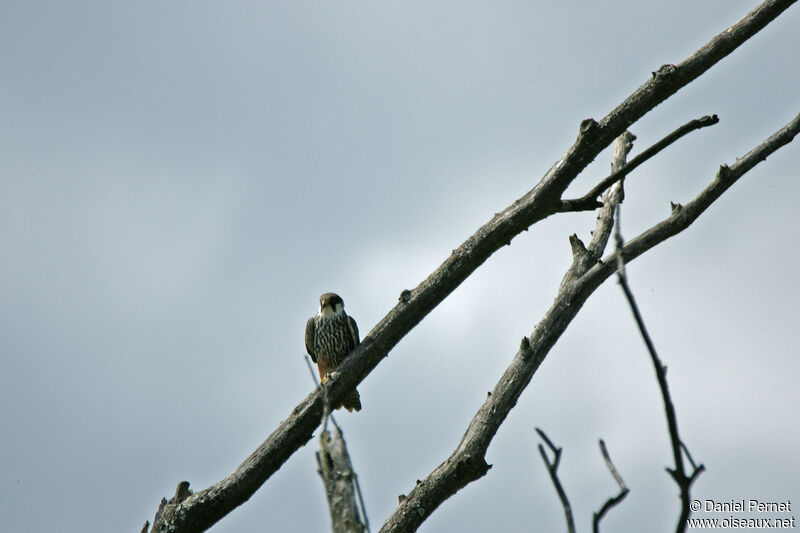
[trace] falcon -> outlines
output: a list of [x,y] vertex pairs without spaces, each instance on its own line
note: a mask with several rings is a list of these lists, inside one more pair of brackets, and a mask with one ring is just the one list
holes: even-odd
[[[350,352],[354,348],[360,343],[358,328],[354,319],[345,313],[343,299],[335,293],[326,293],[321,296],[319,311],[307,321],[305,333],[305,343],[306,349],[312,360],[317,364],[320,377],[324,383],[330,373],[334,371]],[[349,411],[360,411],[361,407],[359,392],[354,388],[343,397],[336,409],[343,407]]]

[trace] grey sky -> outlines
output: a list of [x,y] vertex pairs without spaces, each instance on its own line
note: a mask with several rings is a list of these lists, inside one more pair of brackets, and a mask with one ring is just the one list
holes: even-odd
[[[5,2],[0,19],[0,436],[0,531],[137,531],[181,479],[199,490],[229,474],[312,389],[303,358],[303,329],[322,292],[338,291],[365,335],[406,289],[416,285],[477,227],[533,186],[574,140],[582,118],[603,116],[662,64],[678,62],[757,4],[752,1],[710,0],[703,2],[409,2],[213,3]],[[749,173],[691,228],[630,265],[631,284],[666,365],[684,440],[708,469],[695,485],[696,498],[799,500],[798,249],[796,236],[800,149],[795,142]],[[662,408],[650,363],[616,284],[600,287],[548,358],[489,449],[490,473],[446,502],[421,531],[562,530],[564,517],[535,448],[537,425],[565,449],[561,471],[580,529],[587,532],[592,513],[616,490],[595,444],[602,437],[632,493],[607,519],[607,529],[671,531],[678,509],[677,490],[662,468],[672,462]],[[364,411],[339,415],[375,530],[414,484],[451,453],[478,406],[550,303],[570,258],[568,234],[588,239],[593,213],[549,218],[496,254],[405,339],[360,387]],[[717,112],[720,124],[687,137],[635,173],[627,182],[622,231],[630,238],[669,213],[669,201],[687,202],[711,179],[719,164],[733,161],[798,114],[800,8],[794,7],[728,58],[631,128],[638,137],[634,154],[689,119]],[[328,530],[329,518],[313,455],[316,440],[304,447],[246,503],[213,528],[214,532]],[[607,151],[571,187],[577,196],[608,172]]]

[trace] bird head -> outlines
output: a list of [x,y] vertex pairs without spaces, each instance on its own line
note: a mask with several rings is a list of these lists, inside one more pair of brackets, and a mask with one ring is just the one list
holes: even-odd
[[320,298],[320,307],[319,312],[321,315],[326,317],[337,316],[344,312],[344,304],[341,297],[334,293],[325,293]]

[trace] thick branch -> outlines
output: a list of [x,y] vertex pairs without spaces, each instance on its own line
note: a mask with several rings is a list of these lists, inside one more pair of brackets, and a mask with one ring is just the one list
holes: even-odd
[[[499,403],[503,410],[498,410],[485,404],[474,418],[456,451],[421,483],[417,485],[408,498],[404,499],[380,531],[396,531],[391,527],[398,527],[397,531],[414,531],[419,526],[411,523],[418,517],[420,524],[430,510],[431,504],[435,507],[462,487],[485,474],[489,467],[484,458],[490,441],[532,376],[540,361],[530,357],[532,351],[531,342],[533,338],[523,337],[515,363],[522,353],[523,361],[535,362],[535,368],[528,365],[523,373],[515,374],[514,363],[507,369],[489,399],[501,390],[505,393],[505,400]],[[593,253],[588,252],[581,241],[574,234],[570,239],[573,251],[573,261],[562,281],[556,301],[560,301],[565,291],[597,261],[597,257],[602,253],[613,226],[614,209],[621,196],[621,187],[606,195],[606,204],[598,216],[592,243]],[[632,147],[633,135],[626,131],[615,140],[615,158],[611,165],[615,168],[622,166],[628,153]],[[476,477],[458,475],[460,465],[469,461],[481,468],[466,470]],[[547,331],[550,327],[546,322],[555,305],[537,327],[536,331]],[[483,441],[467,439],[474,427],[476,432],[473,437],[482,437]],[[537,429],[541,437],[554,449],[546,434]],[[515,388],[508,388],[512,381],[523,378]],[[556,464],[560,455],[556,451]]]
[[[565,279],[553,304],[536,327],[530,338],[523,338],[519,350],[491,393],[473,418],[459,444],[449,458],[435,469],[408,494],[381,528],[381,533],[412,532],[447,498],[488,471],[489,466],[485,461],[485,454],[492,439],[551,348],[589,297],[618,268],[613,254],[582,273],[576,272]],[[712,203],[739,178],[780,147],[789,143],[800,130],[800,114],[790,123],[729,167],[723,166],[709,185],[685,207],[677,206],[669,217],[629,242],[621,251],[626,263],[686,228]],[[481,466],[465,475],[465,465]],[[574,261],[571,269],[579,269]]]
[[[339,368],[339,372],[322,386],[334,403],[365,378],[400,340],[492,254],[529,226],[560,210],[562,193],[579,173],[620,133],[654,107],[702,74],[777,17],[796,0],[767,0],[736,24],[719,35],[679,65],[662,67],[643,85],[598,123],[590,119],[583,122],[577,140],[567,152],[547,173],[536,187],[494,217],[469,238],[434,272],[416,288],[402,293],[400,302],[370,332]],[[153,531],[192,532],[204,531],[250,497],[296,450],[309,441],[322,416],[322,392],[318,389],[306,397],[257,449],[229,476],[208,488],[194,494],[181,503],[168,507],[153,526]],[[468,462],[466,470],[478,474],[488,468],[482,458],[475,463]]]
[[320,450],[317,454],[319,472],[323,480],[332,520],[332,532],[337,533],[362,533],[368,530],[365,516],[363,521],[358,507],[356,487],[357,480],[351,464],[344,440],[339,427],[334,427],[333,432],[323,431],[320,437]]

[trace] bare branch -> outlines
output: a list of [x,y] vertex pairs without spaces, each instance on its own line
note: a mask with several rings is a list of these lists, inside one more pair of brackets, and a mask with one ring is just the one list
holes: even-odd
[[[333,531],[337,533],[342,532],[370,533],[369,524],[358,478],[352,466],[341,429],[330,411],[330,404],[326,401],[324,413],[323,431],[320,437],[320,450],[316,455],[320,476],[322,477],[332,518]],[[309,371],[313,383],[319,387],[319,382],[309,357],[304,355],[304,360]],[[328,418],[333,423],[335,431],[332,435],[327,429]]]
[[[620,261],[629,262],[662,241],[686,228],[743,175],[781,147],[791,142],[800,131],[800,113],[784,127],[730,166],[721,166],[714,179],[697,197],[686,205],[672,204],[672,214],[665,220],[646,231],[622,247],[615,254]],[[624,292],[631,303],[633,312],[650,352],[660,386],[665,407],[675,463],[675,468],[667,470],[681,489],[682,512],[676,527],[677,532],[684,531],[689,513],[690,487],[704,469],[703,464],[697,465],[683,442],[679,438],[675,416],[666,381],[666,370],[659,360],[639,314],[629,288],[621,270],[620,282]],[[604,271],[609,269],[615,258],[609,258],[595,266],[585,275],[585,279],[605,279]],[[683,453],[685,453],[693,469],[691,474],[687,475],[683,465]]]
[[690,487],[694,480],[704,469],[702,463],[687,477],[684,467],[676,415],[669,391],[666,376],[666,369],[662,364],[646,328],[633,295],[629,288],[625,274],[621,269],[618,273],[619,282],[630,306],[638,327],[647,347],[653,363],[661,392],[666,414],[670,438],[675,464],[675,468],[668,471],[679,486],[681,502],[681,513],[676,528],[677,533],[685,531],[687,520],[691,512],[690,507]]
[[599,441],[599,446],[605,462],[615,480],[619,486],[621,490],[625,491],[627,488],[622,478],[618,472],[610,458],[604,441],[601,438]]
[[604,442],[601,438],[599,444],[604,460],[609,470],[620,488],[620,492],[617,496],[609,498],[604,504],[598,512],[594,513],[593,518],[593,533],[599,533],[599,524],[605,514],[613,507],[620,503],[627,495],[629,491],[610,458]]
[[693,469],[694,470],[698,470],[698,468],[689,451],[685,444],[681,440],[680,445],[683,451],[690,463]]
[[192,491],[189,488],[190,484],[186,481],[182,481],[177,484],[174,496],[168,500],[166,498],[162,498],[157,511],[155,515],[152,527],[151,532],[155,533],[160,531],[159,524],[172,520],[174,516],[180,513],[182,504],[188,497],[192,495]]
[[[603,195],[603,206],[598,214],[595,228],[588,249],[593,258],[599,257],[605,249],[614,224],[614,213],[618,210],[624,196],[623,183],[623,178],[616,182]],[[628,491],[610,459],[603,440],[601,438],[600,443],[601,452],[609,469],[620,487],[620,493],[616,496],[608,499],[599,511],[593,515],[593,530],[598,533],[600,521],[607,511],[624,499]],[[631,149],[636,136],[627,131],[615,139],[612,164],[612,176],[618,174],[620,170],[626,167],[626,158]],[[574,263],[570,270],[574,275],[568,279],[573,280],[575,276],[581,275],[591,266],[585,263],[578,268]]]
[[[800,131],[800,115],[796,115],[789,123],[735,162],[732,166],[722,165],[709,185],[696,197],[685,205],[673,203],[671,215],[665,219],[626,243],[622,250],[622,258],[626,264],[668,238],[681,232],[694,222],[706,209],[747,172],[783,146],[791,142]],[[593,266],[584,276],[591,285],[599,284],[615,271],[617,266],[615,252]]]
[[[603,206],[598,214],[596,226],[592,234],[592,238],[587,249],[596,258],[601,256],[605,249],[614,221],[614,213],[616,208],[622,201],[624,197],[623,180],[619,179],[603,196]],[[612,162],[612,172],[616,173],[626,166],[626,158],[631,149],[636,136],[626,130],[614,141],[614,156]]]
[[[494,217],[469,238],[435,271],[415,289],[403,292],[401,300],[370,332],[324,385],[307,396],[252,454],[226,478],[176,504],[170,506],[152,526],[152,531],[170,530],[175,533],[204,531],[250,497],[298,449],[311,439],[323,416],[323,394],[327,394],[332,402],[338,401],[369,374],[399,341],[447,296],[496,251],[529,226],[557,212],[561,206],[561,195],[580,172],[616,137],[650,110],[701,75],[776,18],[797,0],[767,0],[738,22],[717,36],[677,66],[665,65],[598,123],[590,118],[582,122],[577,140],[533,189]],[[481,476],[489,469],[482,455],[458,464],[465,480]],[[557,337],[545,333],[531,344],[535,367]],[[573,314],[553,331],[563,331]],[[421,524],[423,515],[416,514]]]
[[[594,290],[616,271],[615,254],[607,258],[597,262],[586,271],[580,272],[581,267],[574,262],[570,269],[574,271],[562,285],[553,304],[536,327],[528,342],[524,342],[493,390],[473,418],[459,444],[450,457],[435,469],[408,494],[381,528],[381,533],[414,531],[443,501],[468,484],[486,473],[490,467],[484,459],[490,442],[549,351]],[[724,166],[706,189],[684,208],[675,208],[670,216],[624,246],[621,251],[626,263],[689,226],[704,210],[745,173],[780,147],[790,142],[800,130],[800,114],[794,120],[730,167]]]
[[307,367],[310,373],[311,379],[315,386],[319,386],[319,381],[317,377],[317,375],[314,371],[313,364],[310,359],[307,355],[304,355],[303,357]]
[[363,496],[361,489],[360,484],[358,477],[349,461],[349,455],[348,458],[348,464],[352,473],[353,477],[354,486],[356,490],[357,501],[360,514],[363,519],[363,523],[366,533],[370,533],[370,527]]
[[[800,131],[800,113],[784,127],[730,166],[721,166],[714,179],[697,197],[686,205],[672,204],[672,214],[665,220],[646,231],[625,245],[615,254],[620,261],[629,262],[659,243],[687,227],[743,175],[781,147],[791,142]],[[662,392],[676,467],[668,471],[680,487],[682,507],[681,515],[676,527],[677,532],[684,531],[690,511],[689,504],[689,490],[697,476],[704,471],[704,466],[696,464],[678,434],[674,411],[666,383],[666,370],[660,362],[650,339],[645,330],[631,293],[625,281],[624,275],[620,275],[620,283],[627,297],[632,304],[632,310],[643,332],[643,336],[650,352]],[[607,277],[603,271],[607,271],[616,258],[607,258],[589,271],[584,278],[601,280]],[[682,453],[685,453],[693,469],[691,474],[687,475],[683,466]]]
[[539,428],[534,428],[537,433],[540,437],[548,446],[554,453],[556,457],[555,456],[555,460],[556,466],[560,459],[560,450],[557,450],[557,448],[552,442],[549,438],[544,431]]
[[628,164],[612,170],[611,175],[604,179],[586,194],[580,198],[562,201],[560,211],[569,212],[593,210],[601,206],[596,198],[615,183],[629,174],[639,166],[673,143],[692,131],[717,124],[719,120],[716,114],[692,120],[678,128],[631,160]]
[[362,533],[369,530],[363,505],[359,508],[357,496],[360,491],[357,491],[357,478],[353,470],[342,433],[336,426],[333,432],[323,431],[320,437],[320,450],[316,455],[320,474],[324,483],[332,521],[333,533]]
[[[599,212],[587,253],[595,262],[605,249],[614,224],[614,214],[624,197],[623,178],[619,178],[603,195],[603,206]],[[600,510],[593,515],[593,530],[598,533],[600,521],[607,511],[624,499],[628,491],[610,459],[604,443],[601,438],[600,443],[601,452],[609,469],[620,487],[621,492],[616,496],[607,500]],[[613,159],[611,166],[613,176],[619,174],[621,169],[626,168],[626,158],[631,149],[636,138],[632,133],[626,131],[614,141]],[[591,266],[586,259],[576,257],[562,284],[573,281]]]
[[[573,255],[573,262],[571,267],[564,276],[561,285],[574,281],[588,270],[603,254],[613,227],[615,209],[624,196],[622,180],[619,181],[603,194],[603,204],[597,215],[595,228],[592,232],[592,238],[587,248],[574,234],[570,239]],[[614,142],[614,154],[612,162],[612,175],[625,166],[627,155],[632,148],[636,136],[626,130]]]
[[566,494],[559,480],[557,472],[560,460],[562,449],[555,446],[541,429],[535,428],[536,431],[547,444],[554,454],[554,460],[550,462],[543,447],[540,443],[537,448],[548,471],[563,507],[568,530],[568,533],[575,533],[574,521],[571,507]]

